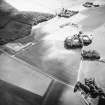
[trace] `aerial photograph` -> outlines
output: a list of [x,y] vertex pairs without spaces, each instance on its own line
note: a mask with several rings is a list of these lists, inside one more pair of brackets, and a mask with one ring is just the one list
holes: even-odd
[[105,105],[105,42],[105,0],[0,0],[0,105]]

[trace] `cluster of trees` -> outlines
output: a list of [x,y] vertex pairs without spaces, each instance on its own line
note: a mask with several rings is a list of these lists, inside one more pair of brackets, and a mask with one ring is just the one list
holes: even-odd
[[0,45],[3,45],[9,42],[14,41],[16,40],[24,37],[30,35],[32,26],[34,25],[38,25],[37,24],[48,20],[54,17],[54,15],[45,13],[33,12],[24,11],[20,11],[10,5],[3,0],[1,0],[0,3]]

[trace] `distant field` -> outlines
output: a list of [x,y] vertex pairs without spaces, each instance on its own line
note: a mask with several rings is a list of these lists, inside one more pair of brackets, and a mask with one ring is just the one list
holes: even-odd
[[9,42],[14,41],[16,40],[24,37],[30,35],[32,26],[35,25],[36,25],[42,22],[47,21],[55,16],[53,15],[48,13],[30,12],[21,11],[21,12],[14,7],[2,0],[1,2],[0,0],[0,45],[3,45]]

